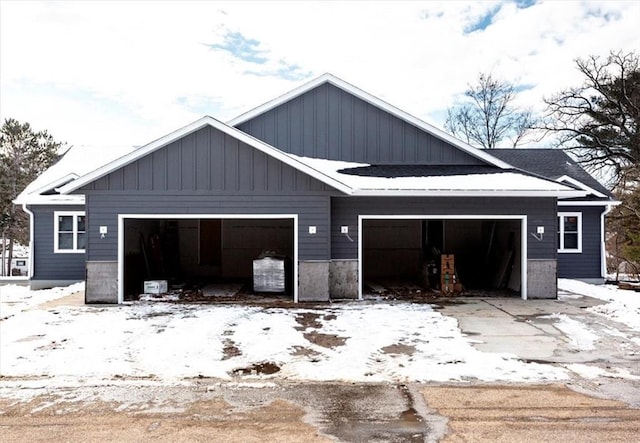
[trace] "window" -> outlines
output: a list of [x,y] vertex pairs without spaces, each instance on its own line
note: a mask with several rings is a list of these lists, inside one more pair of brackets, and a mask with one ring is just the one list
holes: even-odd
[[17,266],[21,266],[22,267],[26,266],[26,261],[24,260],[17,260],[15,265]]
[[86,237],[85,212],[63,212],[59,211],[54,213],[54,253],[84,253],[86,246]]
[[578,212],[572,213],[558,213],[558,252],[573,253],[580,253],[582,249],[582,214]]

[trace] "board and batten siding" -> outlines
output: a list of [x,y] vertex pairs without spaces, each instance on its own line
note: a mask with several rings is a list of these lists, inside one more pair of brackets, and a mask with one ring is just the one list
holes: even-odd
[[239,125],[239,129],[284,151],[301,156],[375,164],[484,164],[482,161],[403,120],[333,85],[326,83]]
[[167,145],[87,185],[79,192],[102,191],[150,191],[161,193],[174,191],[198,193],[216,191],[228,193],[245,194],[265,193],[269,194],[322,192],[333,191],[331,187],[212,127],[207,126]]
[[[85,193],[88,212],[88,261],[117,261],[117,244],[118,214],[199,214],[211,216],[237,214],[239,219],[243,215],[266,214],[297,214],[299,226],[299,260],[328,260],[330,255],[329,225],[330,195],[337,192],[323,183],[211,127],[205,127],[119,169],[95,181],[80,191]],[[106,226],[109,234],[102,239],[98,234],[100,226]],[[309,234],[308,226],[316,226],[316,234]]]
[[582,253],[558,253],[558,276],[561,278],[571,278],[598,279],[602,277],[601,262],[602,258],[601,243],[601,215],[605,208],[604,206],[558,206],[558,212],[578,212],[582,213]]
[[[333,259],[355,259],[358,255],[358,246],[357,241],[352,242],[339,232],[340,226],[347,225],[352,239],[358,239],[358,215],[364,215],[454,215],[501,215],[527,216],[527,243],[528,259],[555,259],[557,255],[556,242],[556,198],[529,198],[523,199],[506,197],[480,198],[448,197],[439,198],[427,197],[361,197],[351,198],[333,197],[331,207],[331,216],[333,229],[331,235],[332,244],[331,249]],[[540,242],[528,234],[535,233],[537,226],[544,226],[546,234]]]
[[55,222],[54,215],[55,211],[84,211],[84,206],[70,205],[33,205],[28,208],[34,213],[33,272],[32,280],[52,281],[59,280],[63,281],[76,280],[80,281],[85,279],[85,253],[54,253],[54,228]]

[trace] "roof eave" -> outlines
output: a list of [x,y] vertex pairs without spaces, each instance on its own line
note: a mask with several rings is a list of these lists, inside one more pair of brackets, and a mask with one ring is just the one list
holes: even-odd
[[422,190],[418,189],[414,190],[392,189],[359,189],[353,191],[352,195],[357,196],[412,196],[435,197],[539,197],[568,198],[583,197],[587,193],[580,191],[535,190],[437,190]]

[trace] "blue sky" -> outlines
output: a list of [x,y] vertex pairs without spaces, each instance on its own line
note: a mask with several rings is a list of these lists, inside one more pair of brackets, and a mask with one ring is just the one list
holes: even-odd
[[47,129],[58,139],[73,145],[143,145],[206,114],[226,121],[327,71],[436,126],[442,127],[448,107],[460,100],[467,85],[475,80],[479,72],[490,72],[519,86],[519,104],[541,110],[543,97],[582,82],[573,60],[593,54],[605,56],[611,50],[640,51],[640,1],[541,1],[315,2],[48,2],[0,0],[0,117],[28,121],[38,129]]

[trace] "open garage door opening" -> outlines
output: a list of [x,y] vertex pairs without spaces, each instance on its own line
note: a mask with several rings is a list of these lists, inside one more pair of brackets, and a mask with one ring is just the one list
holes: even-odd
[[138,300],[150,287],[149,281],[167,281],[168,296],[187,301],[227,301],[250,296],[260,296],[294,298],[294,270],[296,257],[295,218],[261,218],[236,216],[215,218],[146,218],[124,217],[121,223],[123,230],[121,249],[122,300]]
[[371,218],[363,217],[361,221],[361,254],[364,291],[384,292],[395,292],[396,296],[423,294],[443,295],[462,294],[468,295],[493,293],[521,295],[526,275],[525,263],[526,253],[526,241],[522,235],[524,218],[400,218]]

